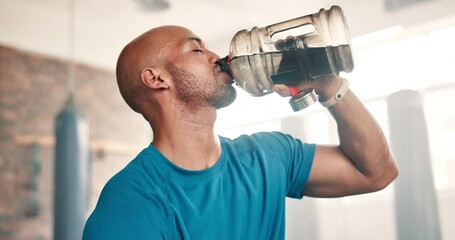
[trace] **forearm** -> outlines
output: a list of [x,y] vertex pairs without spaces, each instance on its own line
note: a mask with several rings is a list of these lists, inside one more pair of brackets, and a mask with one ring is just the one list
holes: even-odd
[[[398,170],[383,133],[377,122],[354,93],[348,90],[341,100],[328,108],[337,123],[340,142],[340,146],[328,146],[318,145],[314,158],[309,178],[303,190],[303,194],[316,197],[337,197],[370,192],[379,190],[387,186],[398,175]],[[306,89],[314,89],[321,102],[325,102],[337,93],[343,84],[342,79],[333,75],[320,77],[301,86]],[[274,90],[282,96],[289,96],[291,92],[289,88],[283,85],[275,85]]]

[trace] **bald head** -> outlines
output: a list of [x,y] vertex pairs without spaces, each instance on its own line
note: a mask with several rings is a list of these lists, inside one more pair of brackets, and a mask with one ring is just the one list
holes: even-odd
[[117,80],[120,92],[126,102],[134,111],[141,112],[141,103],[145,99],[147,90],[141,80],[141,73],[144,68],[160,66],[166,64],[169,54],[169,48],[173,43],[178,32],[189,32],[189,30],[185,28],[177,26],[161,26],[148,31],[138,37],[125,46],[119,56],[116,69]]

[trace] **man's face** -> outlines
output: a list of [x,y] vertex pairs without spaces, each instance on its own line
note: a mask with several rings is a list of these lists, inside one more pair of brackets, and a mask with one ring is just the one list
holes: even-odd
[[215,54],[208,50],[201,40],[193,35],[189,30],[177,43],[171,58],[167,65],[167,68],[171,75],[175,86],[177,97],[183,104],[193,109],[200,107],[211,106],[218,109],[229,105],[236,99],[236,90],[232,85],[233,81],[227,74],[220,71],[216,61],[220,58]]

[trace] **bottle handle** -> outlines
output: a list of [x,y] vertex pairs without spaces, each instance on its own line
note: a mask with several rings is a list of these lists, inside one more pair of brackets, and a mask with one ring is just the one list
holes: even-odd
[[267,34],[271,37],[275,34],[281,32],[291,29],[310,24],[314,25],[314,23],[310,14],[306,16],[300,17],[270,25],[266,27]]

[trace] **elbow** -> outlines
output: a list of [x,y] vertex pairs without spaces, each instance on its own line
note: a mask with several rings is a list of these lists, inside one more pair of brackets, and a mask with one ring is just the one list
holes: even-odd
[[395,161],[394,157],[390,155],[387,160],[383,167],[379,172],[378,176],[373,179],[372,184],[372,191],[379,191],[385,188],[391,184],[397,177],[399,173],[399,169]]

